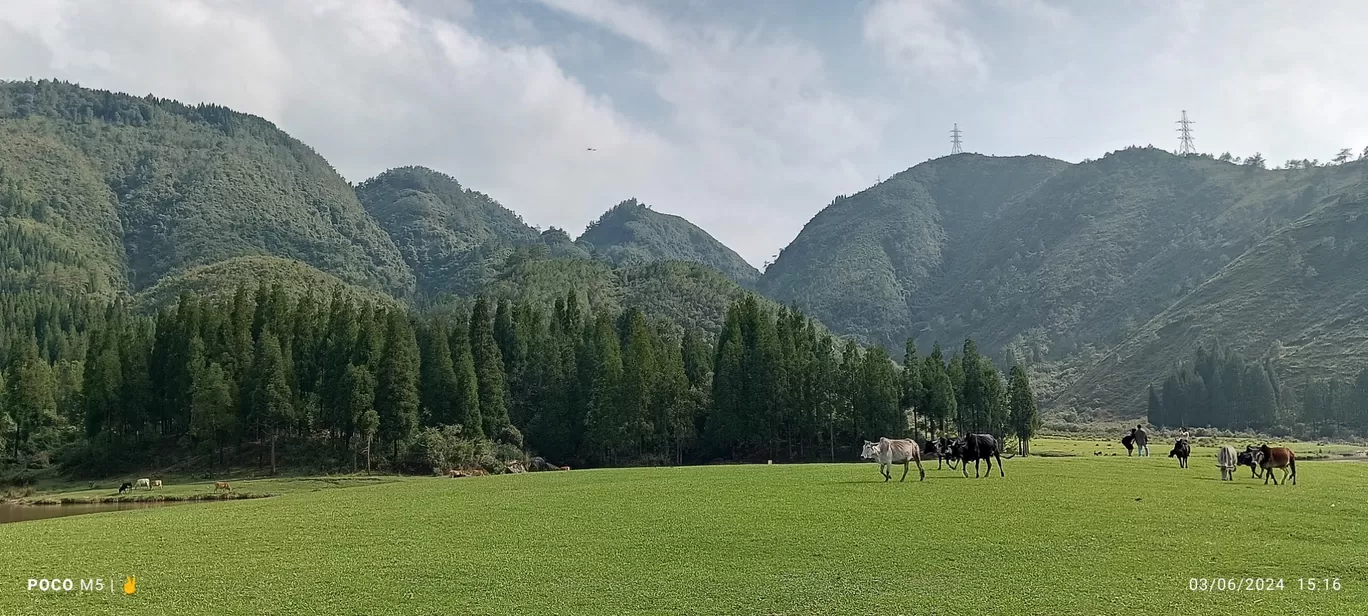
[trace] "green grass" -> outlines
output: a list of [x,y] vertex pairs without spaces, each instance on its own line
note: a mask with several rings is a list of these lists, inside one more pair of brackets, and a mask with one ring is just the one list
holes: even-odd
[[[353,614],[875,614],[1058,613],[1347,614],[1368,602],[1368,528],[1364,489],[1368,487],[1368,463],[1303,463],[1297,486],[1265,486],[1241,469],[1235,482],[1219,482],[1213,458],[1200,453],[1186,470],[1159,454],[1147,459],[1116,457],[1027,458],[1006,461],[1007,478],[964,479],[959,471],[929,469],[926,482],[882,483],[873,464],[738,466],[577,471],[464,479],[412,478],[367,487],[290,493],[274,498],[100,514],[0,525],[7,561],[0,578],[0,613]],[[27,593],[28,577],[103,577],[136,574],[136,595]],[[1190,577],[1283,577],[1282,592],[1197,593],[1187,590]],[[1300,592],[1298,577],[1340,578],[1339,592]]]
[[286,477],[255,479],[228,480],[232,489],[229,493],[214,489],[215,480],[194,480],[186,478],[164,479],[163,487],[155,489],[136,488],[131,492],[118,494],[118,487],[122,481],[112,480],[93,483],[95,487],[87,489],[72,488],[70,483],[61,488],[45,490],[40,489],[27,496],[10,499],[17,503],[37,505],[163,501],[215,500],[226,499],[260,498],[300,492],[309,492],[322,489],[363,486],[395,481],[396,477],[374,476],[319,476],[315,477]]

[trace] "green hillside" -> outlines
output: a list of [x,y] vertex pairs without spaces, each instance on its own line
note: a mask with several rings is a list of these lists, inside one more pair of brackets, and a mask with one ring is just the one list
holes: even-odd
[[[612,312],[635,306],[647,313],[683,327],[702,329],[714,334],[721,328],[729,304],[748,293],[739,284],[713,269],[693,263],[670,261],[615,269],[600,261],[559,259],[555,260],[529,258],[511,261],[480,292],[499,299],[524,300],[549,305],[573,290],[587,306]],[[778,308],[773,302],[762,301],[769,309]]]
[[927,328],[927,315],[920,309],[944,282],[941,271],[958,259],[1007,201],[1029,190],[1070,165],[1064,162],[1037,156],[999,158],[965,154],[916,166],[856,195],[839,197],[812,219],[766,271],[759,288],[777,301],[797,303],[836,331],[895,348],[908,334]]
[[[521,218],[485,194],[463,187],[453,177],[422,167],[403,167],[389,170],[356,186],[356,194],[367,210],[393,239],[410,268],[416,273],[419,290],[428,294],[454,293],[470,294],[494,274],[495,269],[513,246],[536,243],[541,240],[538,231],[525,224]],[[566,242],[558,242],[554,235],[547,239],[564,253]]]
[[312,293],[317,297],[331,297],[335,291],[350,302],[398,305],[397,300],[383,293],[346,283],[335,277],[302,262],[270,256],[246,256],[233,258],[209,265],[195,267],[166,277],[135,296],[136,304],[146,311],[173,306],[182,294],[187,292],[212,300],[229,300],[239,287],[255,290],[260,283],[272,285],[279,283],[292,300],[305,293]]
[[753,287],[761,273],[732,250],[692,223],[678,216],[658,212],[633,198],[618,204],[588,226],[576,242],[614,266],[636,266],[665,261],[683,261],[697,263],[714,268],[744,286]]
[[1355,198],[1337,199],[1313,211],[1256,244],[1195,289],[1139,328],[1131,337],[1081,375],[1060,397],[1094,405],[1104,401],[1135,412],[1144,408],[1147,376],[1169,369],[1173,358],[1190,356],[1200,342],[1217,340],[1248,356],[1269,358],[1295,384],[1301,375],[1351,377],[1368,363],[1368,254],[1362,249],[1368,240],[1368,198],[1358,193]]
[[413,279],[390,238],[364,212],[348,184],[315,152],[262,119],[212,105],[188,106],[173,101],[92,90],[61,82],[0,82],[0,167],[22,204],[7,203],[6,217],[28,218],[68,241],[74,259],[104,261],[92,269],[90,285],[139,290],[174,271],[249,254],[270,254],[300,260],[349,282],[404,297],[413,292]]
[[[911,334],[924,349],[936,340],[954,346],[970,336],[1001,362],[1034,362],[1046,402],[1099,409],[1105,414],[1140,415],[1144,385],[1160,378],[1176,359],[1190,355],[1194,333],[1156,320],[1245,305],[1251,309],[1221,312],[1221,327],[1208,323],[1206,329],[1228,333],[1239,350],[1257,348],[1256,356],[1274,341],[1304,340],[1313,331],[1325,348],[1314,359],[1350,371],[1368,365],[1368,354],[1349,343],[1361,335],[1362,325],[1326,303],[1302,306],[1300,325],[1279,317],[1298,303],[1264,303],[1248,289],[1297,287],[1299,274],[1252,259],[1251,249],[1287,232],[1310,243],[1322,229],[1302,217],[1333,204],[1349,204],[1368,168],[1365,162],[1305,169],[1269,170],[1197,156],[1181,157],[1153,148],[1131,148],[1077,165],[1035,157],[1005,158],[959,155],[927,162],[854,196],[839,198],[814,218],[763,277],[760,288],[779,301],[795,302],[838,332],[896,348]],[[1115,346],[1142,334],[1159,341],[1116,351],[1127,365],[1111,363]],[[1329,262],[1321,276],[1332,281],[1355,276],[1347,264]],[[1311,365],[1312,359],[1288,360],[1290,373]],[[1340,245],[1355,235],[1346,227]]]

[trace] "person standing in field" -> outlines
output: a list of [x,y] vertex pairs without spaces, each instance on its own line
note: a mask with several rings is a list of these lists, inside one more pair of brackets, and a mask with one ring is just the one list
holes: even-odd
[[1134,441],[1137,448],[1137,456],[1149,456],[1147,432],[1138,424],[1134,433],[1135,436]]

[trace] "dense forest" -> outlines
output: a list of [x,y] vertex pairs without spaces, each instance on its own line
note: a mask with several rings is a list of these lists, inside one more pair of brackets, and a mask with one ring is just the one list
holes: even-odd
[[503,461],[536,453],[563,465],[671,464],[723,460],[824,460],[853,458],[862,439],[955,430],[1031,436],[1038,423],[1026,373],[1017,367],[1008,381],[969,341],[948,362],[938,346],[922,358],[909,340],[901,369],[881,347],[866,349],[832,336],[795,309],[770,310],[752,294],[733,302],[716,337],[630,308],[617,312],[589,309],[574,292],[550,304],[486,300],[419,313],[403,307],[360,301],[337,290],[330,296],[262,284],[253,291],[241,286],[230,298],[203,298],[186,292],[173,307],[145,317],[117,302],[67,301],[31,293],[5,296],[0,356],[4,360],[0,436],[8,463],[33,470],[57,463],[76,474],[105,474],[125,469],[258,465],[263,468],[381,469],[424,473],[458,464],[500,469]]
[[1352,381],[1337,377],[1306,379],[1295,388],[1283,383],[1271,361],[1251,361],[1219,343],[1199,345],[1193,358],[1179,363],[1159,387],[1151,386],[1148,393],[1148,421],[1154,425],[1169,427],[1213,427],[1228,430],[1249,430],[1308,439],[1361,436],[1368,435],[1368,370],[1361,371]]

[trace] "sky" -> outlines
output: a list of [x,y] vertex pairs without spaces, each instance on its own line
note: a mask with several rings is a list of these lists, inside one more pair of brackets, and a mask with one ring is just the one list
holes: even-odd
[[266,118],[313,147],[354,183],[396,166],[426,165],[498,200],[536,227],[563,227],[573,235],[615,203],[631,197],[696,223],[761,268],[837,195],[853,194],[899,171],[950,152],[949,129],[958,123],[966,151],[1000,156],[1038,154],[1076,162],[1131,145],[1178,146],[1175,120],[1187,110],[1199,152],[1261,153],[1275,165],[1288,158],[1330,159],[1343,147],[1368,147],[1368,45],[1368,3],[1352,0],[1148,0],[1141,2],[1034,0],[406,0],[0,0],[0,79],[55,78],[91,87],[198,103],[212,102]]

